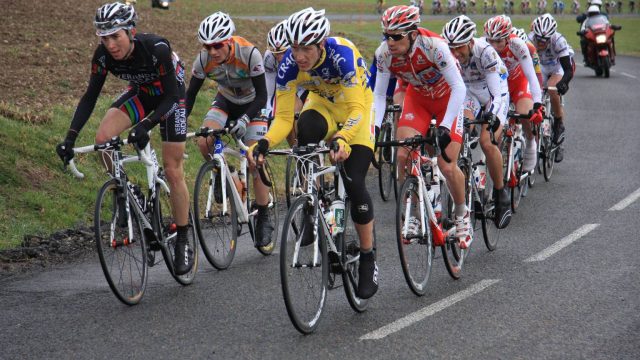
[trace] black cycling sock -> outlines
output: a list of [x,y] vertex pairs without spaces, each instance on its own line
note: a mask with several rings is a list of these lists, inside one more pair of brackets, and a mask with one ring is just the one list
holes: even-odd
[[177,226],[177,240],[180,241],[186,242],[188,235],[188,230],[189,226],[188,225],[184,225],[182,226]]

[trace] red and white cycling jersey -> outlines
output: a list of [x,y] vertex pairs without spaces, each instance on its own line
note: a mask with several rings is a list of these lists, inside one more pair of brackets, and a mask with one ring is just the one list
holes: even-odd
[[374,92],[375,100],[376,118],[383,116],[386,98],[386,90],[391,73],[404,84],[408,84],[418,94],[431,100],[446,99],[447,103],[446,110],[442,120],[442,125],[450,129],[462,106],[466,92],[466,88],[462,79],[457,61],[449,49],[445,41],[437,34],[419,27],[417,37],[413,44],[412,48],[406,56],[392,56],[387,45],[387,41],[383,41],[376,51],[377,67],[378,73]]
[[[511,83],[519,83],[524,75],[528,83],[534,102],[541,102],[541,92],[540,85],[537,78],[532,58],[527,44],[515,34],[510,34],[507,40],[507,44],[503,50],[499,54],[507,68],[509,72],[508,80],[511,88]],[[512,97],[512,102],[517,100]]]

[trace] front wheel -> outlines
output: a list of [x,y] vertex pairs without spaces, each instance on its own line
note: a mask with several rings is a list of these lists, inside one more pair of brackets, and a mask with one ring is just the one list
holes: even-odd
[[166,266],[175,280],[182,285],[188,285],[192,283],[197,272],[198,262],[198,247],[194,225],[193,215],[190,210],[188,216],[188,226],[187,241],[188,247],[192,250],[193,262],[192,268],[188,273],[181,275],[177,275],[174,270],[175,248],[177,237],[176,225],[172,212],[169,189],[164,187],[159,181],[156,185],[156,196],[154,204],[154,211],[155,217],[154,222],[154,232],[161,235],[163,239],[157,239],[163,242],[162,252]]
[[[460,249],[458,240],[453,236],[447,236],[445,239],[445,243],[441,247],[442,254],[446,269],[451,277],[456,280],[461,277],[465,250]],[[451,226],[455,217],[454,210],[453,199],[446,186],[441,186],[442,216],[443,218],[442,225],[445,230],[451,228]]]
[[[327,295],[328,271],[328,260],[326,244],[323,238],[322,224],[319,223],[317,231],[313,231],[313,239],[308,239],[303,236],[304,226],[311,226],[314,220],[313,213],[318,210],[311,205],[307,196],[301,196],[294,201],[289,209],[283,225],[280,248],[280,273],[283,296],[288,315],[294,326],[297,330],[304,334],[312,333],[317,327],[321,318]],[[321,219],[315,219],[318,223]]]
[[396,236],[400,260],[405,279],[411,291],[418,296],[426,295],[433,259],[433,233],[429,226],[429,219],[425,215],[425,229],[421,225],[423,217],[420,211],[419,189],[420,183],[416,177],[412,176],[406,178],[401,188],[396,208]]
[[[221,270],[229,267],[235,255],[237,240],[237,216],[234,202],[232,197],[230,184],[221,180],[221,169],[211,160],[202,165],[196,178],[194,194],[194,208],[195,226],[200,244],[207,259],[216,269]],[[226,183],[226,195],[223,200],[222,189],[222,183]]]
[[116,297],[125,304],[132,305],[139,303],[145,291],[147,279],[147,249],[143,233],[143,226],[137,215],[132,211],[127,211],[126,206],[128,193],[124,188],[118,187],[118,180],[112,179],[104,184],[100,190],[97,198],[94,217],[94,224],[96,244],[102,269],[109,286]]

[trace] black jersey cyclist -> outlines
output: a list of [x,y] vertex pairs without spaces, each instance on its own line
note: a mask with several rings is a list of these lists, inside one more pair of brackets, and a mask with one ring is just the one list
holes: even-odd
[[[73,149],[77,136],[91,115],[109,72],[128,83],[127,89],[111,106],[104,116],[95,136],[96,143],[103,143],[131,128],[128,138],[129,142],[142,150],[149,141],[149,131],[160,123],[162,143],[163,164],[171,192],[171,204],[177,227],[177,239],[175,247],[175,270],[178,275],[187,274],[193,265],[193,253],[197,249],[192,249],[187,245],[189,196],[183,173],[183,158],[187,129],[184,105],[184,69],[167,40],[157,35],[137,32],[135,27],[137,18],[134,7],[121,3],[115,2],[103,5],[97,10],[94,22],[100,43],[94,53],[88,87],[78,105],[65,139],[56,149],[63,162],[68,163],[73,157]],[[105,165],[110,169],[110,163],[105,159]]]

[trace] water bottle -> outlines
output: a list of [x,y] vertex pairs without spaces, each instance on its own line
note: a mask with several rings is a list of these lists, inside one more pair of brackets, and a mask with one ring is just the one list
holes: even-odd
[[336,233],[335,232],[335,218],[334,213],[330,207],[329,208],[325,208],[325,211],[323,212],[325,220],[332,234]]
[[486,166],[485,164],[481,162],[477,166],[474,170],[474,179],[478,190],[484,190],[486,186]]
[[146,212],[146,201],[145,196],[142,192],[139,186],[129,183],[129,187],[135,198],[138,205],[143,212]]
[[333,215],[334,227],[332,234],[335,235],[343,232],[344,230],[345,205],[343,200],[337,199],[332,202],[330,207],[330,211]]
[[542,122],[543,134],[544,136],[548,137],[551,135],[550,128],[549,120],[548,119],[544,119],[543,124]]
[[439,176],[436,172],[433,176],[433,181],[431,185],[431,201],[436,217],[439,217],[441,212],[441,208],[440,187],[440,183]]

